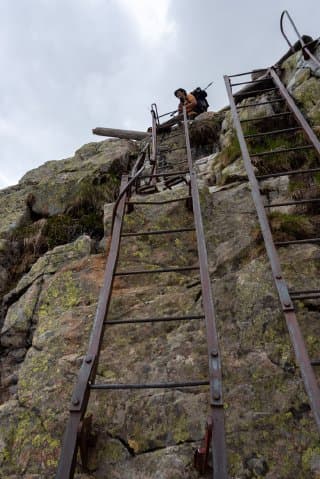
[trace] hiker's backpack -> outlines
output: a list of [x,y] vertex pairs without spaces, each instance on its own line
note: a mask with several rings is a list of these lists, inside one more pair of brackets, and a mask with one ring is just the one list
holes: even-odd
[[199,87],[198,87],[190,93],[196,98],[197,102],[197,110],[199,113],[206,112],[209,106],[209,105],[206,99],[207,95],[207,92]]

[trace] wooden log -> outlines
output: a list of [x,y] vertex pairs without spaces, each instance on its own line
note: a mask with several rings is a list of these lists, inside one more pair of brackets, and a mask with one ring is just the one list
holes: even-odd
[[147,132],[137,131],[108,128],[106,128],[98,127],[92,130],[93,134],[103,136],[110,137],[114,137],[122,139],[137,140],[141,140],[147,137],[151,136],[151,132]]

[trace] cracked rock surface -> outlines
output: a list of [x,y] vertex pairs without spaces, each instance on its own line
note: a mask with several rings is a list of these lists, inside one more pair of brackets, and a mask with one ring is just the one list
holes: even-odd
[[[72,390],[89,341],[110,242],[109,236],[115,180],[130,164],[130,157],[138,148],[133,142],[116,141],[85,145],[72,159],[49,163],[25,176],[18,186],[0,192],[1,212],[6,216],[0,241],[0,293],[4,294],[0,338],[1,385],[0,390],[0,479],[47,479],[55,476]],[[217,114],[205,114],[193,124],[192,139],[197,142],[198,154],[199,187],[222,360],[224,403],[229,474],[230,479],[320,479],[320,456],[319,439],[274,286],[246,176],[232,126],[230,112]],[[75,478],[80,479],[115,479],[126,477],[134,479],[195,479],[199,477],[193,466],[193,452],[201,443],[209,410],[208,387],[128,391],[92,391],[87,413],[92,416],[92,432],[95,446],[89,449],[88,471],[84,471],[78,463]],[[183,321],[114,325],[106,327],[96,379],[97,383],[115,382],[136,383],[207,380],[208,366],[205,324],[202,319]],[[114,282],[108,320],[202,314],[202,300],[198,272],[189,271],[150,275],[120,276]],[[195,232],[122,238],[118,271],[172,267],[198,266]],[[101,212],[101,228],[106,230],[104,238],[82,233],[66,243],[40,249],[15,282],[10,277],[10,267],[24,258],[23,241],[12,240],[9,231],[32,221],[32,239],[42,232],[48,218],[58,216],[62,222],[61,236],[68,213],[86,205],[86,215],[98,199]],[[316,243],[280,248],[279,252],[288,288],[319,288],[320,248]],[[126,216],[123,232],[192,227],[192,215],[182,202],[143,208],[138,206]],[[284,78],[316,129],[318,122],[315,106],[319,100],[319,80],[313,72],[301,73],[299,52],[284,63]],[[318,211],[289,208],[270,218],[280,241],[318,232]],[[320,350],[319,329],[319,299],[297,302],[298,319],[311,357],[318,360]],[[280,196],[284,199],[310,188],[285,176],[280,180],[269,180],[262,183],[262,192],[271,202]],[[186,186],[181,186],[157,193],[157,199],[164,200],[186,195]],[[262,105],[257,110],[242,108],[243,118],[271,113]],[[181,137],[164,134],[164,144],[180,149]],[[103,185],[109,190],[103,214],[100,196],[91,197]],[[180,162],[184,154],[173,151],[165,158],[168,163]],[[86,184],[79,200],[77,187]]]

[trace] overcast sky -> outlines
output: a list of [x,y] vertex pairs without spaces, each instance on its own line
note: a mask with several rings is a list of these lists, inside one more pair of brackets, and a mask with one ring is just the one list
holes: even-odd
[[[0,0],[0,60],[1,64],[0,85],[0,188],[16,183],[25,172],[49,160],[56,160],[72,156],[75,150],[85,143],[102,139],[91,134],[91,129],[97,126],[144,130],[150,125],[150,104],[155,101],[161,113],[175,109],[177,103],[172,93],[178,86],[190,90],[198,86],[205,87],[212,79],[215,83],[208,91],[209,108],[215,111],[227,104],[223,75],[269,66],[277,61],[288,48],[279,31],[279,20],[282,9],[288,9],[302,32],[317,38],[320,34],[320,0],[197,0],[83,0]],[[297,39],[288,27],[292,40]]]

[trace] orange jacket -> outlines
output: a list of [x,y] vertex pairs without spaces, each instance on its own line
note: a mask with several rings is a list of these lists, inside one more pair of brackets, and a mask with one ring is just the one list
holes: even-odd
[[187,96],[184,104],[183,104],[181,100],[178,106],[178,112],[181,113],[183,112],[183,105],[185,104],[187,113],[188,114],[196,109],[197,101],[195,97],[190,92]]

